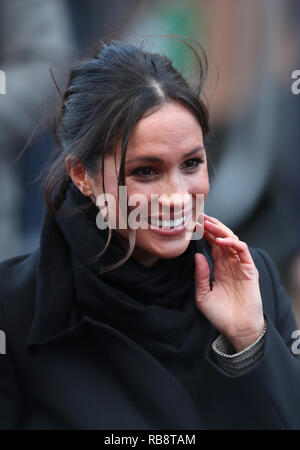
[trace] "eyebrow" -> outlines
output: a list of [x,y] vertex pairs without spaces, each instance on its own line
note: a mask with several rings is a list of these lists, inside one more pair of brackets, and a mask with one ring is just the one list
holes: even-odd
[[[141,156],[133,159],[127,160],[126,159],[126,163],[129,163],[135,161],[145,161],[162,162],[163,160],[162,158],[151,156]],[[191,156],[197,152],[201,150],[205,150],[206,149],[202,146],[198,146],[189,152],[183,155],[184,158]]]

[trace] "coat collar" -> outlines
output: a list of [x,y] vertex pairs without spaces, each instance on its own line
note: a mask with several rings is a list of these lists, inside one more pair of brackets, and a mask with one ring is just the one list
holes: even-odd
[[[27,345],[29,349],[66,336],[79,336],[81,332],[82,326],[87,324],[94,325],[95,321],[91,320],[87,315],[82,315],[76,303],[76,293],[74,288],[73,273],[69,263],[70,259],[70,248],[65,245],[65,239],[52,214],[47,210],[45,216],[41,235],[40,246],[37,252],[35,306],[35,310],[27,341]],[[206,257],[210,270],[210,284],[212,288],[213,276],[213,261],[211,255],[211,249],[205,240],[198,246]],[[106,323],[97,322],[99,326],[110,327],[113,331],[117,330]],[[58,256],[56,249],[58,244],[60,251]],[[50,245],[56,242],[56,246]]]
[[[72,330],[77,329],[79,324],[78,317],[74,300],[75,294],[72,279],[72,270],[69,264],[69,248],[63,245],[64,238],[58,227],[55,224],[55,219],[48,210],[45,215],[41,235],[40,246],[37,252],[36,280],[35,301],[35,311],[27,342],[27,346],[39,345],[43,344]],[[61,248],[59,255],[56,252],[56,247],[52,245],[55,241]]]

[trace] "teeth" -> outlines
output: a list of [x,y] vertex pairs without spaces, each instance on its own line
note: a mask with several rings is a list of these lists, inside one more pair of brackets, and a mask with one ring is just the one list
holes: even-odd
[[180,218],[175,220],[166,221],[168,220],[163,220],[163,221],[151,218],[151,225],[155,227],[166,227],[170,228],[177,226],[181,224],[186,220],[186,216],[182,217],[184,218]]

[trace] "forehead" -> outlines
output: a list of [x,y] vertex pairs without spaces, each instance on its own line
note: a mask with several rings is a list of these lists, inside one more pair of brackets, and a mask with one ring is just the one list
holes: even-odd
[[177,103],[166,103],[160,107],[160,109],[141,119],[137,124],[131,134],[128,145],[127,154],[128,159],[139,154],[143,154],[150,151],[154,153],[156,150],[160,153],[166,150],[172,149],[172,151],[184,151],[193,147],[203,144],[203,137],[201,127],[195,116],[186,108],[182,105]]

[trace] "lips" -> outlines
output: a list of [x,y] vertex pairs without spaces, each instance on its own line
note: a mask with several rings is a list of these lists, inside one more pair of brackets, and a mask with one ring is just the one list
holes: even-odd
[[165,229],[180,229],[184,228],[186,224],[189,220],[191,216],[192,212],[190,209],[189,213],[185,214],[184,216],[174,220],[159,220],[152,218],[148,218],[148,223],[150,226],[152,228],[164,230]]
[[159,228],[168,227],[168,228],[172,228],[177,227],[183,224],[183,223],[186,219],[186,216],[183,216],[185,217],[179,219],[173,220],[163,220],[163,221],[151,218],[148,219],[148,223],[152,226]]
[[174,216],[174,214],[170,214],[166,216],[163,216],[161,215],[157,217],[151,216],[148,217],[148,222],[150,223],[152,219],[156,221],[158,220],[161,221],[168,221],[172,220],[172,221],[180,219],[182,219],[182,217],[186,217],[193,211],[191,210],[187,210],[189,211],[184,211],[179,215]]
[[178,226],[166,226],[168,227],[160,226],[156,226],[148,223],[148,227],[150,231],[154,233],[163,237],[174,238],[179,235],[185,234],[186,230],[187,232],[187,227],[190,221],[192,216],[192,212],[189,213],[186,217],[183,223],[182,223]]

